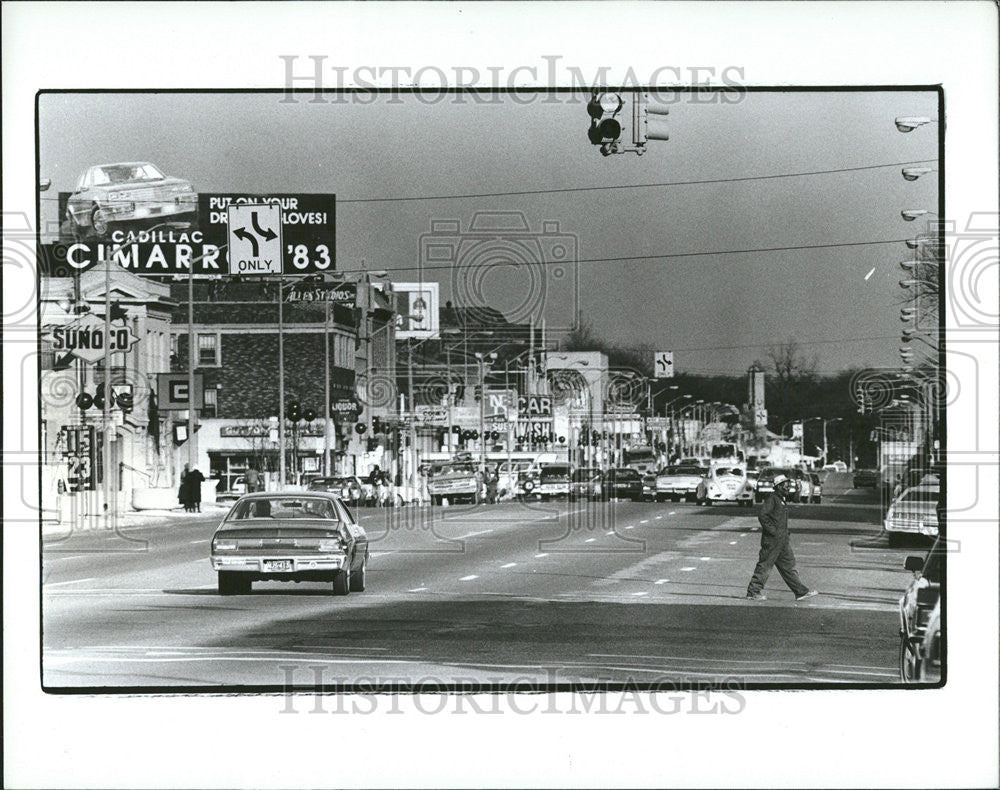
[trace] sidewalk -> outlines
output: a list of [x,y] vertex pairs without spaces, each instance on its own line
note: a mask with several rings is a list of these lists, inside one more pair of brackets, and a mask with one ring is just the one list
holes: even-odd
[[[190,520],[221,519],[232,503],[203,504],[201,512],[186,512],[179,505],[177,509],[161,510],[126,511],[118,514],[116,526],[120,529],[171,524],[181,521]],[[42,536],[63,536],[73,531],[75,526],[70,520],[62,523],[47,518],[42,520]],[[89,517],[83,516],[93,524],[92,531],[104,530],[103,518],[99,516]]]

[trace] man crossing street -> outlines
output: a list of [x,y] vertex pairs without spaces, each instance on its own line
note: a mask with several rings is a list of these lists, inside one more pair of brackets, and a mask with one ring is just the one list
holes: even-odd
[[795,559],[791,548],[788,527],[788,510],[786,502],[791,481],[786,475],[778,474],[774,480],[774,490],[765,502],[758,517],[762,528],[761,547],[758,561],[748,588],[746,597],[751,600],[766,600],[763,590],[772,567],[777,566],[779,572],[785,582],[794,594],[797,601],[816,596],[818,592],[809,588],[802,583],[795,569]]

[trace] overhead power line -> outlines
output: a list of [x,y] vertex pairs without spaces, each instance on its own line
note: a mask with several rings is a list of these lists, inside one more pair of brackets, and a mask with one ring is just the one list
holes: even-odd
[[[936,159],[915,160],[871,165],[738,177],[630,184],[503,191],[499,192],[467,193],[359,198],[340,198],[336,201],[338,205],[396,202],[446,200],[538,195],[671,187],[747,182],[854,172],[937,162]],[[42,196],[42,201],[57,201],[58,197]],[[146,202],[154,203],[160,201],[130,201],[139,203]]]

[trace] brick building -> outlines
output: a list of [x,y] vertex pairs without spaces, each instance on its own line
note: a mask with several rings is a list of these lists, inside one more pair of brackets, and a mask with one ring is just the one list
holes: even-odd
[[[277,432],[279,401],[279,312],[276,282],[223,282],[195,284],[193,310],[196,372],[203,376],[204,402],[195,436],[197,467],[219,481],[219,491],[232,490],[250,465],[274,477],[279,467]],[[372,460],[367,444],[354,430],[354,423],[338,423],[331,419],[326,397],[324,354],[329,350],[329,391],[331,400],[346,399],[357,401],[365,414],[367,379],[380,360],[388,367],[392,364],[392,294],[363,282],[356,305],[309,303],[283,305],[284,380],[286,417],[293,402],[304,414],[311,410],[312,421],[286,422],[286,463],[291,483],[313,473],[365,473]],[[173,314],[171,366],[175,372],[188,371],[188,302],[186,282],[172,285],[172,295],[177,304]]]

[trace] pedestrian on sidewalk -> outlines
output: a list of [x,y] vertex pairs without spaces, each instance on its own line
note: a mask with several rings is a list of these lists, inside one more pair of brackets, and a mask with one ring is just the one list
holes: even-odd
[[259,472],[254,466],[250,466],[246,471],[244,478],[246,486],[246,493],[252,493],[262,489],[262,485],[260,488],[261,477]]
[[787,501],[791,480],[783,474],[777,474],[774,479],[774,489],[763,505],[758,517],[762,530],[761,547],[758,561],[748,588],[746,597],[751,600],[766,600],[763,590],[772,567],[776,566],[782,578],[792,591],[797,601],[812,597],[818,594],[816,590],[808,588],[800,579],[795,569],[795,560],[790,543]]
[[206,479],[196,467],[186,477],[188,487],[189,507],[190,512],[200,512],[201,496],[201,483]]
[[186,463],[180,477],[180,483],[178,491],[178,500],[186,512],[191,510],[190,501],[190,488],[188,479],[190,474],[190,465]]

